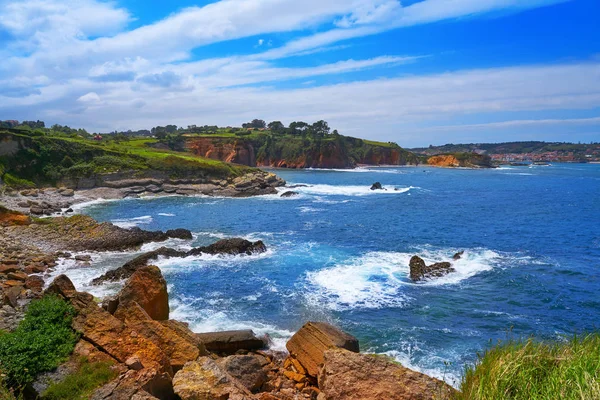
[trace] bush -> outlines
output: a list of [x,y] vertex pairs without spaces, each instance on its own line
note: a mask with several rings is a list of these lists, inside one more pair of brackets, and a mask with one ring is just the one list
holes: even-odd
[[78,335],[70,328],[75,311],[73,307],[58,297],[50,295],[31,303],[23,320],[14,332],[6,334],[0,336],[0,368],[6,376],[6,383],[13,388],[21,388],[33,381],[37,374],[52,370],[66,360],[71,353],[78,339]]
[[479,400],[538,399],[600,399],[600,333],[595,333],[581,339],[576,337],[566,343],[550,344],[538,342],[531,339],[524,341],[511,341],[499,344],[480,356],[477,365],[466,369],[461,386],[461,393],[457,399]]
[[5,173],[2,178],[3,178],[5,184],[10,187],[18,189],[25,188],[34,188],[36,185],[32,182],[25,179],[18,178],[11,174],[7,173]]
[[88,399],[90,394],[97,388],[107,383],[116,377],[117,372],[111,368],[111,364],[107,362],[100,362],[90,363],[87,358],[82,358],[77,371],[67,376],[61,381],[51,385],[41,396],[42,400],[83,400]]

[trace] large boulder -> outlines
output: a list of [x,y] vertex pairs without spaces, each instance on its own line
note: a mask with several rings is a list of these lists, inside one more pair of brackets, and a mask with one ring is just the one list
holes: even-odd
[[186,362],[195,360],[201,355],[208,355],[202,343],[194,339],[191,331],[187,334],[182,334],[184,328],[179,325],[178,330],[170,329],[168,324],[162,324],[161,322],[153,320],[136,302],[132,301],[127,303],[121,303],[114,315],[117,318],[125,323],[128,328],[132,329],[139,335],[149,340],[160,348],[166,355],[169,359],[174,372],[180,370]]
[[249,400],[254,398],[250,392],[222,369],[219,366],[216,361],[208,357],[201,357],[196,361],[188,362],[181,370],[176,373],[173,379],[173,388],[176,395],[182,400]]
[[342,349],[329,349],[324,354],[324,363],[318,377],[319,385],[324,400],[414,400],[449,399],[455,394],[455,390],[443,382],[439,380],[409,369],[384,357],[364,354],[355,353]]
[[260,355],[233,355],[228,357],[219,359],[217,362],[220,367],[227,373],[233,377],[247,389],[253,392],[257,391],[266,383],[268,378],[266,373],[262,368],[269,363],[266,358]]
[[256,350],[265,347],[265,342],[256,336],[252,330],[239,330],[235,331],[226,331],[195,334],[204,345],[208,351],[221,354],[233,354],[240,350]]
[[295,358],[305,369],[310,376],[317,377],[319,371],[324,362],[324,352],[331,348],[343,348],[355,352],[359,352],[359,345],[358,340],[354,337],[329,324],[322,322],[308,322],[288,341],[286,345],[291,357]]
[[380,182],[376,182],[374,183],[373,183],[370,189],[371,190],[383,190],[382,184]]
[[137,333],[135,329],[128,326],[122,321],[102,309],[90,298],[85,297],[80,302],[78,296],[74,296],[71,300],[78,312],[73,322],[74,329],[82,334],[82,338],[91,343],[100,350],[109,355],[120,363],[124,363],[132,357],[136,357],[144,368],[155,370],[159,374],[163,372],[172,377],[173,373],[169,358],[159,346]]
[[57,276],[45,291],[46,294],[55,294],[67,299],[73,296],[77,292],[75,287],[71,280],[65,275],[61,274],[62,275]]
[[423,259],[417,256],[413,256],[409,263],[410,275],[410,279],[416,282],[424,280],[431,278],[441,277],[455,271],[450,262],[445,262],[435,263],[427,266]]
[[154,320],[169,320],[169,310],[167,284],[161,273],[159,268],[155,266],[146,266],[137,270],[129,279],[119,294],[119,304],[125,304],[129,302],[135,302],[140,305],[147,314]]

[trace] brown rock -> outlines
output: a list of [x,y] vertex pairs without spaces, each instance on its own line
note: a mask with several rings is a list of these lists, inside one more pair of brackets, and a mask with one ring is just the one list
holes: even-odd
[[[165,353],[154,343],[137,333],[134,328],[128,326],[120,320],[97,306],[93,300],[88,297],[77,303],[72,300],[79,313],[74,320],[73,327],[82,334],[84,339],[92,343],[99,349],[108,354],[122,364],[132,356],[137,356],[145,368],[155,370],[159,373],[166,372],[169,376],[173,374],[169,359]],[[77,295],[72,298],[77,299]]]
[[169,316],[169,311],[167,285],[158,267],[154,266],[146,266],[137,270],[129,279],[119,294],[119,303],[121,304],[133,301],[138,303],[148,314],[153,320],[168,320]]
[[196,334],[199,339],[205,346],[208,351],[225,354],[233,354],[239,350],[253,350],[265,347],[264,341],[256,337],[252,330],[239,330],[235,331],[228,331],[205,333],[200,333]]
[[43,278],[39,276],[31,275],[33,276],[28,276],[26,280],[25,281],[25,287],[35,292],[40,292],[43,290],[44,282]]
[[121,303],[114,316],[127,324],[127,329],[133,329],[139,336],[149,340],[163,351],[169,359],[174,372],[176,372],[182,368],[186,362],[195,360],[201,355],[207,354],[202,345],[198,345],[198,342],[189,341],[186,337],[193,337],[193,335],[184,336],[162,324],[158,321],[152,320],[148,314],[135,302],[130,302],[126,303]]
[[409,400],[450,399],[455,390],[443,382],[412,370],[406,368],[383,357],[356,353],[341,349],[332,349],[325,352],[323,368],[319,374],[319,387],[324,398],[328,400]]
[[46,294],[56,294],[63,297],[67,299],[73,296],[77,292],[75,287],[71,281],[66,275],[62,274],[55,278],[54,280],[45,291]]
[[19,267],[16,265],[0,265],[0,274],[14,273],[15,272],[19,271]]
[[359,347],[358,340],[354,337],[329,324],[321,322],[308,322],[287,342],[286,347],[290,353],[290,356],[296,359],[306,370],[308,375],[316,377],[323,363],[323,354],[327,349],[337,347],[346,349],[355,352],[359,352]]
[[27,279],[28,275],[25,273],[21,271],[18,271],[14,272],[10,272],[6,274],[8,279],[11,280],[24,281]]
[[413,256],[409,262],[410,274],[410,279],[416,282],[430,278],[441,277],[455,271],[451,264],[447,262],[436,263],[428,266],[426,265],[424,260],[417,256]]
[[6,287],[22,287],[24,283],[22,281],[12,280],[8,280],[1,283]]
[[257,355],[234,355],[218,360],[217,363],[221,366],[224,371],[233,377],[247,389],[253,392],[258,391],[267,380],[267,375],[262,368],[262,367],[268,363],[264,357]]
[[12,307],[15,308],[18,306],[18,300],[21,294],[22,288],[23,287],[17,286],[13,286],[15,287],[11,287],[4,291],[3,296],[3,303]]
[[196,361],[189,362],[173,377],[173,386],[175,394],[183,400],[249,400],[254,398],[250,392],[221,369],[215,361],[208,357],[201,357]]

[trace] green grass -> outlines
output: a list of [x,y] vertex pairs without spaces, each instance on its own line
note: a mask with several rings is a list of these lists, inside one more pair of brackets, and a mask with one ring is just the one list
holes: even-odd
[[5,376],[5,382],[10,388],[19,389],[32,382],[39,373],[52,370],[66,360],[73,350],[79,335],[70,327],[75,312],[72,306],[56,296],[49,295],[39,300],[33,301],[28,308],[24,318],[14,332],[0,335],[0,369]]
[[23,179],[16,177],[9,173],[5,173],[2,177],[3,180],[6,185],[12,188],[17,189],[34,188],[36,185],[32,182],[25,179]]
[[41,400],[86,400],[95,389],[111,381],[117,376],[117,372],[111,368],[112,363],[106,362],[96,362],[92,363],[86,358],[82,358],[79,363],[77,371],[67,376],[61,381],[51,385],[41,396]]
[[497,345],[480,356],[477,365],[467,368],[461,385],[461,393],[456,400],[551,400],[555,399],[568,400],[579,400],[600,399],[600,333],[595,333],[580,338],[576,337],[564,343],[543,343],[531,339],[524,341],[509,341]]

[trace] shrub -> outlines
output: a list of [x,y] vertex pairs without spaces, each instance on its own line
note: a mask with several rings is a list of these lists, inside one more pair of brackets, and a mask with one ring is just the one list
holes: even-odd
[[0,368],[6,376],[6,382],[9,387],[20,388],[33,381],[37,374],[52,370],[65,361],[72,351],[78,339],[78,335],[71,329],[71,324],[75,311],[72,306],[56,296],[47,296],[31,303],[23,320],[14,332],[0,336]]
[[11,174],[7,173],[5,173],[2,178],[3,178],[5,184],[10,187],[19,189],[22,188],[34,188],[36,185],[32,182],[25,179],[18,178]]
[[67,376],[61,381],[51,385],[41,396],[42,400],[83,400],[88,399],[90,394],[97,388],[107,383],[116,377],[117,372],[111,368],[111,364],[107,362],[100,362],[90,363],[87,358],[81,358],[77,371]]
[[600,333],[594,333],[581,339],[576,337],[565,343],[548,344],[530,339],[526,341],[510,341],[499,344],[481,355],[476,365],[466,369],[461,386],[461,393],[457,399],[479,400],[538,399],[600,399]]

